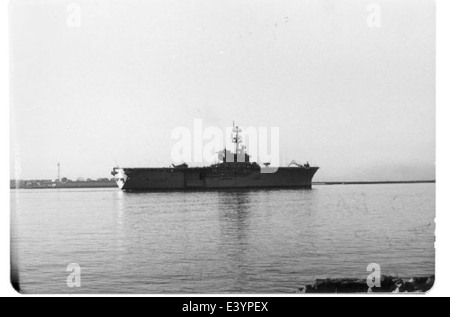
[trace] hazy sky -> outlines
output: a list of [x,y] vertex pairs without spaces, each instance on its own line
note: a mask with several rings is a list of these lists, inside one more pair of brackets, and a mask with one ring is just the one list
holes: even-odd
[[[257,0],[97,1],[15,1],[11,5],[11,159],[10,176],[23,179],[57,178],[57,162],[61,162],[62,175],[68,177],[109,177],[112,166],[133,167],[167,166],[171,164],[172,129],[183,126],[193,129],[194,119],[202,119],[204,127],[213,126],[224,128],[234,120],[243,127],[280,127],[282,162],[307,161],[321,167],[314,180],[385,180],[434,179],[435,153],[435,55],[434,2],[427,0],[364,1],[360,0],[301,0],[267,1]],[[381,27],[369,27],[367,5],[376,2],[381,10]],[[73,11],[72,2],[80,5],[81,27],[69,27]]]

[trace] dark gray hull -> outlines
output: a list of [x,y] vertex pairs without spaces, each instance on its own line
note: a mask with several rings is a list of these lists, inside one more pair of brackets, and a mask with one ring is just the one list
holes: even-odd
[[[312,179],[319,167],[281,167],[277,169],[273,169],[274,173],[262,173],[260,167],[244,166],[241,167],[217,167],[187,168],[115,168],[113,173],[119,188],[131,191],[186,190],[229,189],[274,188],[311,188]],[[267,172],[271,170],[263,168]]]

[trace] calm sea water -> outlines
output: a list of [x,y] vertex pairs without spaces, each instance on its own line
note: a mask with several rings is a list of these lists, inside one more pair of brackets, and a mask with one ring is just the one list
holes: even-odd
[[[434,274],[435,184],[393,184],[389,185],[319,185],[310,190],[280,190],[147,193],[127,193],[114,189],[60,189],[11,191],[12,217],[12,260],[22,291],[28,293],[290,293],[303,284],[313,282],[315,278],[334,277],[367,278],[366,268],[369,263],[379,263],[383,274],[396,275],[404,277]],[[68,288],[66,267],[71,263],[77,263],[81,268],[81,288]]]

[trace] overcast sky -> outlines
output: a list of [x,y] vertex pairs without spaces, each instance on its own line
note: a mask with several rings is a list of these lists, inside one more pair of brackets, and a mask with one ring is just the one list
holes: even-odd
[[[225,129],[234,120],[243,127],[279,127],[281,160],[285,165],[294,159],[300,162],[308,161],[321,167],[314,180],[391,180],[434,179],[435,145],[435,56],[434,2],[427,0],[396,0],[376,1],[381,10],[381,27],[369,27],[367,5],[375,1],[352,0],[263,0],[92,1],[15,1],[11,4],[11,159],[10,176],[23,179],[57,178],[57,162],[61,162],[62,175],[68,177],[109,177],[112,166],[135,167],[155,167],[171,165],[171,150],[176,141],[171,139],[172,130],[181,126],[193,129],[194,119],[202,119],[204,127],[213,126]],[[81,26],[73,28],[73,7],[67,7],[72,2],[80,4]]]

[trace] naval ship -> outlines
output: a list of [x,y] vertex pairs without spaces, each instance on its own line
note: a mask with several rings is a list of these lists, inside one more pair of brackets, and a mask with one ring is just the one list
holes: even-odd
[[165,168],[126,168],[114,167],[111,173],[114,177],[119,188],[125,191],[147,191],[170,190],[192,190],[215,189],[239,189],[262,188],[301,188],[310,189],[312,180],[319,167],[310,166],[308,162],[304,164],[299,164],[293,161],[286,167],[270,167],[270,163],[265,163],[261,166],[255,162],[250,162],[250,155],[247,154],[245,146],[241,144],[242,140],[239,134],[243,130],[233,124],[232,139],[235,148],[233,153],[226,148],[218,153],[219,162],[206,167],[190,167],[185,163]]

